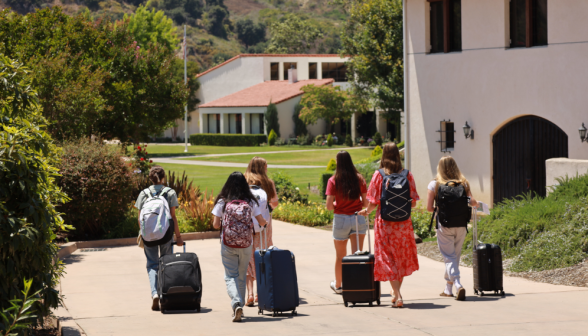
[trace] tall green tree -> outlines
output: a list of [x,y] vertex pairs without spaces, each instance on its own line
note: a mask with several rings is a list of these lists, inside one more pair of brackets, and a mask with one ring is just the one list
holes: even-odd
[[37,316],[46,316],[51,308],[56,308],[59,300],[55,287],[63,273],[63,265],[60,261],[55,262],[58,250],[55,240],[55,232],[66,228],[60,215],[56,210],[55,205],[67,201],[67,197],[56,185],[55,179],[58,174],[57,166],[60,159],[60,150],[46,131],[47,122],[41,113],[41,106],[33,87],[31,71],[18,62],[10,59],[0,53],[0,257],[0,312],[11,306],[8,300],[18,297],[23,289],[23,279],[32,279],[31,289],[32,293],[39,291],[41,300],[34,303],[31,309]]
[[[117,137],[123,140],[131,139],[138,141],[152,134],[158,134],[170,126],[177,119],[183,117],[183,107],[190,92],[183,82],[175,81],[172,67],[176,58],[173,50],[158,44],[150,44],[148,48],[140,48],[125,23],[115,24],[106,20],[91,22],[83,15],[72,17],[63,13],[59,7],[37,11],[24,17],[5,10],[0,12],[0,51],[11,57],[20,59],[35,74],[33,84],[37,87],[43,112],[51,122],[49,131],[57,138],[103,134],[107,137]],[[71,98],[71,106],[66,106]]]
[[303,106],[299,103],[295,105],[293,117],[294,125],[294,130],[295,136],[305,135],[308,134],[307,128],[305,123],[300,119],[300,113],[303,108]]
[[205,14],[205,27],[208,32],[213,35],[223,38],[227,38],[227,31],[225,27],[225,19],[228,19],[229,15],[228,10],[222,7],[217,5],[217,6],[208,7]]
[[264,119],[267,132],[275,131],[275,132],[279,138],[280,136],[280,131],[277,106],[274,104],[270,102],[264,114]]
[[349,120],[353,113],[366,110],[366,102],[341,90],[339,86],[326,85],[318,86],[312,84],[304,86],[301,90],[304,92],[300,104],[302,107],[299,114],[299,118],[307,125],[314,124],[320,119],[326,120],[330,132],[333,125],[341,120]]
[[201,18],[204,9],[203,0],[149,0],[146,4],[147,7],[164,11],[166,16],[170,17],[176,24],[181,25],[185,23],[195,26],[196,24],[196,19]]
[[235,30],[237,34],[238,39],[244,43],[246,48],[250,46],[254,45],[265,40],[265,32],[266,28],[265,24],[261,23],[255,23],[250,19],[248,18],[237,21]]
[[323,35],[320,30],[308,21],[294,14],[287,14],[278,21],[271,23],[269,28],[270,36],[269,45],[267,51],[269,53],[283,54],[292,53],[305,53],[309,52],[311,48],[315,46],[317,39],[321,39]]
[[148,6],[142,5],[137,8],[135,13],[131,15],[125,15],[123,20],[127,22],[127,28],[132,34],[140,47],[145,48],[147,47],[149,43],[158,44],[171,50],[174,50],[179,42],[172,20],[166,16],[162,10],[158,11],[154,9],[149,10]]
[[342,34],[342,55],[352,55],[347,65],[350,73],[350,81],[352,92],[356,95],[370,101],[372,106],[384,111],[383,116],[390,121],[398,125],[398,135],[400,131],[400,114],[403,109],[404,94],[403,89],[403,61],[402,0],[342,0],[349,11],[349,18]]

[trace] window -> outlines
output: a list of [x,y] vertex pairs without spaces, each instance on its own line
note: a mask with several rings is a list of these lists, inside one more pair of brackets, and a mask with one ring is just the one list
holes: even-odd
[[206,114],[207,118],[208,129],[208,133],[221,133],[220,128],[220,119],[221,115],[219,114]]
[[440,126],[440,130],[436,131],[440,133],[440,139],[439,141],[441,149],[441,152],[450,152],[454,150],[455,140],[455,134],[454,123],[449,120],[448,121],[442,120]]
[[541,46],[548,44],[547,35],[547,0],[510,0],[510,48],[524,47]]
[[297,63],[285,62],[284,63],[284,77],[283,75],[284,80],[288,80],[288,69],[297,69]]
[[263,120],[264,122],[263,114],[250,114],[250,134],[262,134],[264,133],[264,129]]
[[317,79],[317,63],[309,63],[309,79]]
[[332,78],[336,82],[343,82],[347,81],[346,70],[346,63],[322,63],[322,79]]
[[242,115],[240,114],[229,114],[229,133],[232,134],[242,134]]
[[462,51],[461,8],[461,0],[428,0],[430,4],[430,39],[431,53],[438,53],[456,51]]
[[274,80],[279,80],[279,63],[270,63],[270,74],[271,78],[269,78],[273,81]]

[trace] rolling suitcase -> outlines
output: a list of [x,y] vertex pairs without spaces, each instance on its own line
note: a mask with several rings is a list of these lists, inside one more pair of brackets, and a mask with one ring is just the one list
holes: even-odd
[[503,283],[503,273],[501,249],[497,244],[486,244],[479,242],[478,244],[477,235],[477,208],[474,208],[473,248],[473,262],[474,284],[474,293],[483,296],[485,291],[493,292],[495,294],[504,296]]
[[[369,226],[369,216],[366,220],[368,224],[368,240],[369,252],[356,251],[354,254],[344,257],[342,261],[342,284],[343,288],[342,293],[344,303],[346,308],[350,302],[354,305],[357,303],[367,303],[372,307],[374,301],[380,306],[380,282],[374,280],[374,264],[375,258],[371,251],[371,242]],[[358,227],[358,216],[356,213],[356,232],[359,232]],[[359,248],[359,235],[356,235],[358,250]]]
[[202,288],[201,271],[197,255],[194,253],[186,253],[186,245],[184,242],[183,249],[183,253],[174,253],[172,243],[172,253],[167,255],[162,256],[159,260],[158,283],[158,294],[160,298],[160,307],[161,313],[172,311],[180,311],[195,310],[199,312],[201,307]]
[[[263,238],[262,240],[262,248],[255,252],[256,276],[258,299],[258,314],[263,314],[263,311],[270,311],[274,317],[285,311],[292,311],[292,315],[297,315],[296,309],[299,305],[299,293],[298,288],[294,254],[287,250],[283,250],[273,247],[264,249]],[[260,234],[265,238],[267,246],[267,238],[263,229]]]

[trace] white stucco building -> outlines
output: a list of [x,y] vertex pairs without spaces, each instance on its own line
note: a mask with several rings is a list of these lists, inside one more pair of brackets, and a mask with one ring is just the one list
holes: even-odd
[[[530,190],[545,195],[545,159],[557,157],[567,157],[575,159],[588,159],[588,142],[581,142],[578,130],[584,122],[588,123],[588,68],[587,64],[588,50],[588,0],[405,0],[406,57],[408,129],[407,163],[415,178],[421,198],[426,198],[427,185],[435,175],[438,161],[444,154],[453,156],[470,183],[475,197],[489,204]],[[466,139],[463,126],[468,123],[475,135]]]
[[[188,125],[188,134],[200,133],[243,134],[267,134],[263,124],[263,115],[270,101],[277,105],[281,139],[294,138],[294,123],[292,118],[295,106],[300,102],[302,95],[300,88],[307,84],[340,86],[344,89],[348,88],[346,63],[348,59],[335,54],[243,54],[235,57],[198,75],[201,86],[197,93],[201,102],[196,111],[190,112],[191,120]],[[335,126],[336,134],[346,135],[348,126],[354,138],[363,135],[371,137],[376,129],[385,136],[389,126],[376,112],[354,115],[349,126],[342,123]],[[326,123],[321,120],[315,124],[306,127],[312,136],[326,133]],[[178,120],[177,135],[183,138],[183,121]],[[288,78],[289,69],[295,69],[296,79]],[[171,136],[172,132],[168,130],[164,135]]]

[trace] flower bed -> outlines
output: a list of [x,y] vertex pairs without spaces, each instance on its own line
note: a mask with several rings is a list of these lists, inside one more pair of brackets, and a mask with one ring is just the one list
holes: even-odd
[[296,224],[314,227],[315,226],[322,226],[331,224],[333,220],[333,213],[327,210],[323,204],[314,202],[310,202],[306,205],[300,202],[293,202],[286,200],[273,210],[272,218]]

